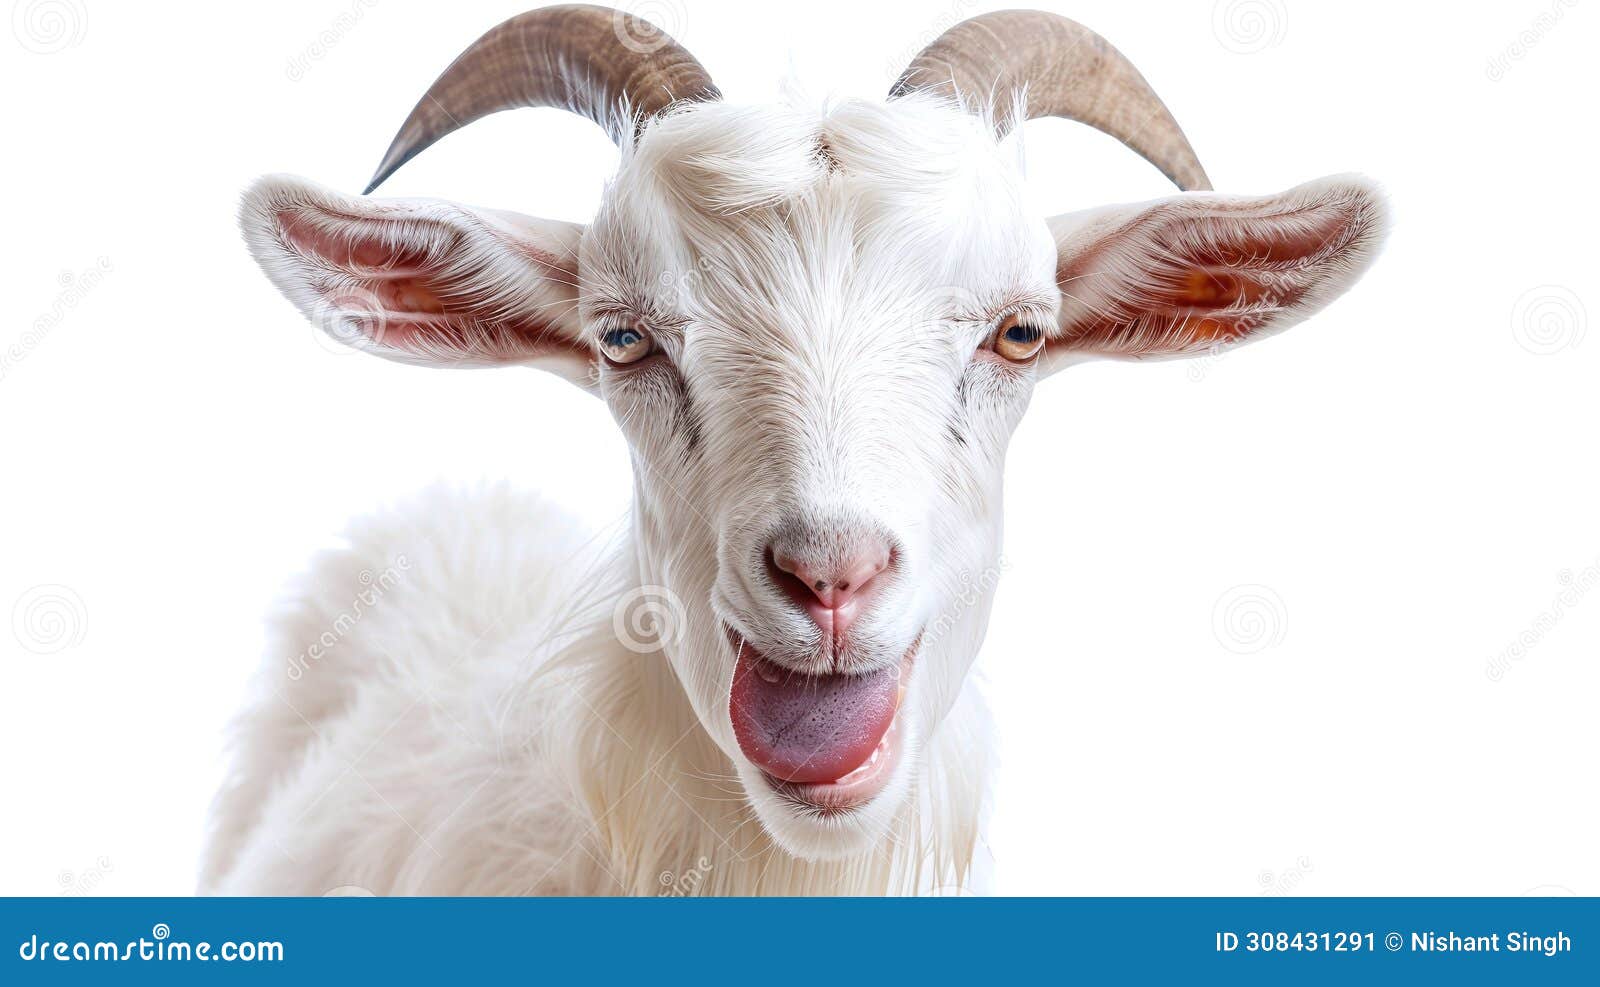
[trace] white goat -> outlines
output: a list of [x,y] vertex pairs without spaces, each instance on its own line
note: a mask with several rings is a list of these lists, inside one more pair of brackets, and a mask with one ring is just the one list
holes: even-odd
[[[628,438],[636,473],[631,532],[620,546],[603,546],[547,505],[503,492],[433,497],[355,529],[347,549],[323,559],[300,590],[236,732],[237,766],[218,800],[202,887],[224,893],[319,893],[348,884],[384,893],[883,893],[965,885],[980,831],[990,729],[967,673],[985,633],[993,581],[971,582],[999,558],[1004,451],[1037,379],[1084,357],[1179,357],[1268,335],[1302,319],[1350,286],[1383,238],[1383,204],[1365,179],[1334,177],[1263,197],[1213,195],[1181,130],[1136,70],[1100,37],[1057,15],[1016,11],[979,16],[953,28],[917,57],[885,102],[845,102],[824,112],[728,106],[694,58],[650,25],[617,11],[572,5],[529,12],[493,29],[452,64],[404,124],[373,184],[453,128],[510,106],[562,105],[607,126],[624,152],[596,219],[587,227],[432,201],[379,201],[339,194],[287,176],[261,179],[242,204],[245,239],[268,276],[303,312],[349,343],[395,360],[448,367],[530,364],[556,370],[603,398]],[[1014,158],[998,141],[1028,114],[1080,119],[1119,138],[1174,179],[1186,195],[1048,219],[1031,211]]]

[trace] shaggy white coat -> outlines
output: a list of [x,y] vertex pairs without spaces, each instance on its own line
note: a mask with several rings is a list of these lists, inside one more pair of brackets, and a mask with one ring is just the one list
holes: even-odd
[[[290,177],[264,179],[246,196],[241,215],[247,242],[267,274],[305,314],[352,343],[389,358],[448,366],[520,362],[558,370],[604,398],[630,443],[635,470],[634,510],[627,531],[591,536],[543,503],[502,492],[429,498],[355,528],[348,549],[320,561],[292,600],[234,739],[237,763],[218,801],[202,887],[224,893],[312,893],[353,885],[382,894],[894,893],[970,887],[982,823],[991,732],[969,671],[984,636],[1001,548],[1001,493],[1006,445],[1039,377],[1083,357],[1180,357],[1266,335],[1293,324],[1345,289],[1369,262],[1383,233],[1382,202],[1365,179],[1330,178],[1271,196],[1192,195],[1047,220],[1031,207],[1015,153],[978,118],[932,99],[810,108],[703,104],[656,119],[624,157],[594,223],[583,227],[422,200],[377,201],[342,195]],[[817,633],[762,575],[761,552],[779,522],[823,530],[842,521],[887,530],[898,547],[897,571],[853,633],[852,667],[882,667],[920,640],[899,724],[905,750],[884,793],[852,813],[820,814],[781,796],[739,752],[726,710],[734,660],[726,629],[802,668]],[[993,351],[997,323],[1011,314],[1047,328],[1043,357],[1013,364]],[[657,353],[633,368],[598,360],[598,337],[619,323],[644,327]],[[633,608],[655,596],[660,607],[639,621]]]

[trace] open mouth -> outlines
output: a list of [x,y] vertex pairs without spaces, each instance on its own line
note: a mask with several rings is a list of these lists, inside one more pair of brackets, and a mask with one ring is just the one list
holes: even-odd
[[764,774],[776,791],[810,807],[830,811],[847,810],[868,802],[888,784],[900,752],[898,714],[918,642],[914,642],[897,665],[862,674],[805,675],[771,663],[736,635],[732,635],[738,654],[730,700],[730,717],[741,752]]

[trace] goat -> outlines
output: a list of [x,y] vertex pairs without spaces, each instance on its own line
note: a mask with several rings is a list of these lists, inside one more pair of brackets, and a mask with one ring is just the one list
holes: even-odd
[[[607,128],[622,155],[594,222],[584,226],[441,202],[356,198],[286,175],[259,179],[242,200],[243,237],[268,278],[308,317],[348,344],[392,360],[443,367],[537,365],[603,398],[627,438],[635,474],[630,530],[616,545],[587,535],[548,503],[504,491],[437,493],[353,528],[347,548],[321,559],[276,627],[276,641],[233,736],[236,763],[216,801],[201,888],[222,893],[315,893],[355,885],[382,894],[903,893],[978,884],[991,728],[969,674],[993,603],[994,581],[971,582],[999,559],[1004,453],[1037,380],[1087,358],[1182,358],[1266,337],[1305,318],[1348,288],[1371,261],[1387,228],[1381,194],[1363,177],[1330,177],[1267,196],[1216,195],[1183,132],[1136,68],[1101,37],[1062,16],[1024,10],[985,14],[954,26],[915,57],[884,101],[842,101],[824,110],[729,105],[690,53],[645,21],[604,7],[558,6],[518,15],[487,33],[451,64],[406,119],[366,192],[435,140],[487,114],[519,106],[563,106]],[[1045,115],[1082,121],[1121,140],[1179,185],[1177,197],[1047,218],[1031,210],[1016,158],[1000,141],[1024,120]]]

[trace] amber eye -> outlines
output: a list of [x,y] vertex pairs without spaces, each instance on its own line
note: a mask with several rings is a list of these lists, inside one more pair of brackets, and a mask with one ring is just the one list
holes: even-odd
[[600,338],[600,346],[605,356],[614,364],[623,365],[634,363],[649,355],[655,349],[647,331],[640,325],[631,325],[607,330]]
[[1045,337],[1044,330],[1035,325],[1022,322],[1015,314],[1004,319],[997,328],[993,343],[995,352],[1006,359],[1015,362],[1025,362],[1033,358],[1042,348]]

